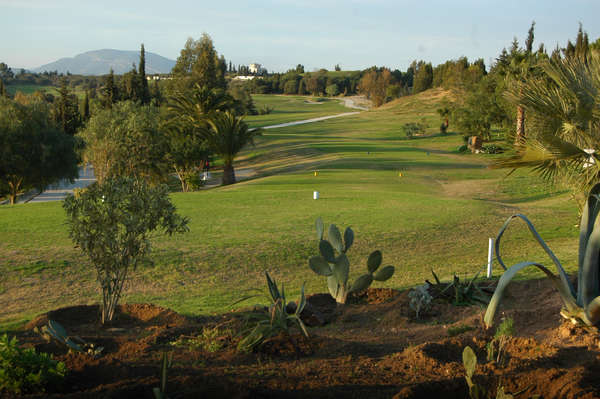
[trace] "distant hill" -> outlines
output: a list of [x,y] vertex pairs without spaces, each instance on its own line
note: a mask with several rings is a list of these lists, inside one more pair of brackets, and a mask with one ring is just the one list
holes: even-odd
[[[62,73],[70,72],[71,74],[92,75],[101,75],[108,74],[111,67],[115,74],[122,74],[132,70],[132,63],[139,64],[139,51],[126,51],[110,49],[99,50],[86,52],[71,58],[63,58],[51,63],[33,69],[34,72],[55,71]],[[175,61],[161,56],[157,54],[146,51],[145,55],[146,59],[146,74],[165,73],[169,73],[175,64]]]

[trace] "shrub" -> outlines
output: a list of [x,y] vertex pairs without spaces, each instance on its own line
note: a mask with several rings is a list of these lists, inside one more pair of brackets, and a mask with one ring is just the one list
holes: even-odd
[[457,150],[459,153],[463,153],[467,151],[468,150],[468,146],[465,144],[460,146],[459,146]]
[[108,178],[101,183],[97,183],[66,198],[63,204],[68,217],[69,233],[73,241],[90,259],[97,273],[97,277],[102,289],[102,323],[111,321],[122,292],[123,286],[129,272],[133,270],[146,259],[151,249],[150,240],[154,232],[161,230],[170,235],[187,231],[188,220],[176,214],[175,209],[168,196],[168,190],[166,186],[151,187],[144,181],[127,178]]
[[15,337],[9,339],[7,334],[3,334],[0,338],[0,392],[5,391],[17,394],[37,392],[45,392],[46,388],[56,387],[62,382],[67,372],[65,365],[52,359],[51,355],[44,353],[38,353],[32,348],[26,349],[20,348]]
[[[283,283],[280,291],[275,281],[265,272],[269,293],[268,298],[272,304],[269,307],[268,312],[260,311],[250,313],[247,319],[246,327],[241,330],[240,334],[242,337],[238,344],[238,350],[244,352],[249,352],[261,345],[268,339],[282,333],[289,335],[290,328],[295,324],[299,327],[303,334],[307,337],[309,336],[307,329],[300,317],[306,303],[303,284],[300,298],[297,305],[291,302],[287,304]],[[292,313],[287,311],[295,306],[295,310]],[[255,296],[242,298],[239,302]]]
[[408,123],[404,124],[402,128],[407,138],[411,139],[414,135],[423,133],[425,129],[425,126],[421,123],[416,123],[410,122],[412,123]]
[[[343,240],[339,229],[333,224],[329,226],[328,237],[329,240],[323,240],[324,225],[320,216],[316,221],[317,236],[319,240],[319,250],[321,255],[309,258],[309,266],[313,271],[319,275],[327,277],[328,290],[337,303],[345,304],[348,295],[352,292],[359,292],[365,290],[372,284],[373,280],[381,281],[385,281],[392,277],[395,270],[394,266],[386,266],[377,271],[382,262],[382,254],[378,249],[369,255],[367,262],[367,273],[359,277],[351,284],[348,283],[350,264],[346,254],[352,245],[354,240],[354,231],[349,227],[345,229]],[[336,250],[340,255],[335,255]]]

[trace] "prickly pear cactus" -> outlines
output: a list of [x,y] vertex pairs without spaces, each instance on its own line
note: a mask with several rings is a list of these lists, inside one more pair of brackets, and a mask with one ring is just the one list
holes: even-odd
[[346,252],[350,249],[354,241],[354,231],[349,227],[345,229],[343,236],[337,226],[333,224],[328,227],[328,240],[323,239],[324,225],[320,216],[316,221],[316,228],[320,255],[309,258],[309,266],[315,273],[327,277],[328,290],[337,303],[345,303],[349,293],[366,290],[374,281],[385,281],[392,277],[395,270],[394,266],[386,266],[379,269],[382,262],[382,253],[378,250],[371,253],[367,261],[367,273],[359,277],[350,285],[348,281],[350,265]]

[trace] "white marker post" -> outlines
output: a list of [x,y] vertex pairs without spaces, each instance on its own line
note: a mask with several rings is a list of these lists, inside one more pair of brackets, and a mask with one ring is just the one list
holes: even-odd
[[319,191],[314,191],[313,194],[313,199],[315,200],[319,199]]
[[487,278],[491,278],[492,276],[492,265],[493,261],[494,245],[494,240],[493,238],[489,238],[488,258],[487,269]]

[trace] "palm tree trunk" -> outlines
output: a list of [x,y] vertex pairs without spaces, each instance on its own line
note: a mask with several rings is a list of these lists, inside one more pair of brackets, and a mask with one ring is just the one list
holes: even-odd
[[236,182],[234,169],[232,163],[225,163],[223,170],[222,185],[226,185],[233,184]]
[[[516,132],[515,140],[515,144],[519,145],[522,139],[525,138],[525,111],[522,106],[518,105],[517,108]],[[519,93],[522,98],[523,89],[521,88]]]

